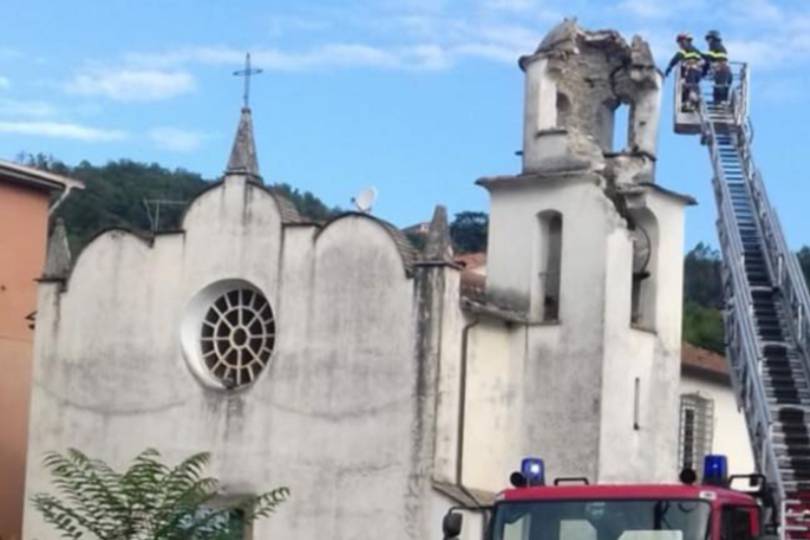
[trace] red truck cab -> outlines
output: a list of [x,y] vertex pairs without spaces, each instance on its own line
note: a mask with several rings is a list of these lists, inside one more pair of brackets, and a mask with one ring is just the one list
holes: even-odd
[[[487,540],[751,540],[762,536],[761,505],[752,494],[731,489],[725,474],[726,469],[704,472],[703,484],[695,485],[693,472],[691,484],[673,484],[589,485],[585,479],[559,479],[549,486],[545,485],[542,460],[524,461],[521,472],[512,474],[513,488],[502,491],[492,506],[484,509],[488,515]],[[444,539],[457,538],[461,530],[461,515],[451,510],[445,518]]]

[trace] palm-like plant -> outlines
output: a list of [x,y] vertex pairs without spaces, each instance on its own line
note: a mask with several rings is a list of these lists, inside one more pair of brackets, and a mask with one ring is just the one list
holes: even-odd
[[[48,453],[44,461],[62,498],[48,494],[35,494],[31,500],[45,519],[59,530],[63,538],[81,539],[87,532],[101,540],[222,540],[239,538],[243,525],[270,514],[288,497],[289,491],[285,486],[257,496],[247,496],[218,503],[218,480],[203,475],[210,458],[208,453],[199,453],[191,456],[172,468],[161,463],[159,451],[150,449],[140,453],[125,473],[118,473],[100,460],[91,459],[78,450],[70,449],[64,455],[54,452]],[[232,519],[238,514],[240,519]]]

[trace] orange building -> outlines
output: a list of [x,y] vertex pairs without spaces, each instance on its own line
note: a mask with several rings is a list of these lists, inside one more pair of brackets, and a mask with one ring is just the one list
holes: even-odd
[[0,438],[0,540],[16,540],[20,539],[23,507],[29,392],[30,394],[33,333],[31,316],[36,308],[37,280],[43,273],[46,258],[49,215],[74,188],[83,189],[81,182],[28,167],[0,160],[0,365],[2,369],[0,373]]

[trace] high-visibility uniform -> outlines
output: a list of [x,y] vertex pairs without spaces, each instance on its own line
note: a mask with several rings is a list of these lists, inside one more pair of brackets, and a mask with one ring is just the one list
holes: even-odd
[[666,75],[679,63],[681,67],[681,77],[683,81],[681,92],[681,107],[685,110],[695,105],[690,103],[695,101],[699,92],[698,86],[703,74],[701,66],[703,62],[703,55],[697,48],[692,45],[682,46],[674,55],[666,69]]
[[706,62],[704,69],[704,77],[711,67],[713,72],[714,88],[714,102],[720,102],[727,101],[730,87],[732,83],[733,77],[731,70],[728,64],[728,52],[720,40],[710,42],[710,50],[705,54]]
[[666,69],[666,73],[669,73],[679,62],[685,67],[695,67],[701,62],[704,56],[697,48],[692,45],[689,45],[684,47],[682,46],[675,54],[670,61]]

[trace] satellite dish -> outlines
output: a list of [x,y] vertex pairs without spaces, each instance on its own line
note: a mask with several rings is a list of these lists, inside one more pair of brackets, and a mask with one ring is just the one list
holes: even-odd
[[370,212],[377,196],[377,192],[376,188],[372,186],[361,190],[356,196],[351,199],[351,201],[359,212],[367,213]]

